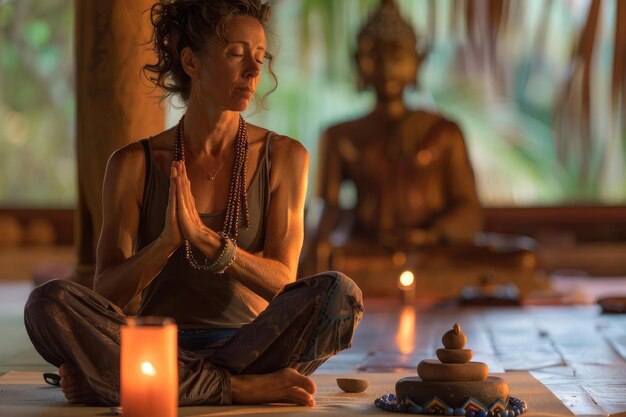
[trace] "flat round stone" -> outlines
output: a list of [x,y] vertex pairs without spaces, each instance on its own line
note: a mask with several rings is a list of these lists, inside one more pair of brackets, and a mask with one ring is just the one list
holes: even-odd
[[[508,386],[503,379],[497,377],[490,376],[486,380],[478,382],[442,382],[424,381],[418,377],[411,377],[400,379],[396,384],[396,397],[411,401],[417,405],[423,406],[436,397],[446,402],[447,405],[455,408],[462,407],[469,397],[473,398],[484,404],[490,405],[499,400],[507,402],[509,398],[509,391]],[[474,413],[478,417],[479,413]]]
[[360,379],[346,378],[336,378],[337,385],[345,392],[350,393],[359,393],[365,391],[369,385],[369,381]]
[[450,363],[442,363],[436,360],[423,360],[418,364],[417,371],[420,378],[425,381],[435,381],[439,382],[452,381],[456,382],[471,381],[484,381],[488,375],[488,369],[487,365],[481,362],[471,362],[462,364]]
[[473,353],[471,349],[445,349],[441,348],[436,351],[437,356],[442,363],[466,363],[470,362],[471,358],[473,357]]

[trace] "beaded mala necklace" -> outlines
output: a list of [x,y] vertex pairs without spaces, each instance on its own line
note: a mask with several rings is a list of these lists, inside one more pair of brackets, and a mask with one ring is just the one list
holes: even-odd
[[[203,264],[198,263],[193,254],[192,247],[188,240],[185,240],[185,248],[186,258],[191,268],[221,274],[230,266],[235,259],[237,246],[236,242],[239,230],[239,225],[243,209],[244,227],[248,229],[250,219],[246,193],[248,150],[248,135],[247,124],[240,115],[237,135],[235,141],[235,159],[232,171],[223,227],[220,233],[222,241],[222,248],[215,262],[209,264],[206,258]],[[184,133],[184,114],[178,124],[173,144],[173,152],[174,160],[185,162]]]

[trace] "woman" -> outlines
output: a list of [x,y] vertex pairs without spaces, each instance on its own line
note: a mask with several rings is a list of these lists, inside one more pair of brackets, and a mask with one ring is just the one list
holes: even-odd
[[119,397],[119,326],[125,322],[123,311],[141,296],[138,315],[173,316],[179,326],[179,405],[284,402],[314,406],[315,383],[307,376],[330,356],[348,346],[362,314],[361,292],[351,280],[338,273],[325,273],[295,282],[297,263],[303,239],[303,212],[307,181],[308,153],[297,141],[246,123],[240,115],[255,94],[264,60],[272,58],[266,51],[264,26],[269,16],[269,7],[254,0],[162,0],[151,8],[157,63],[144,68],[154,74],[153,81],[171,94],[178,94],[186,104],[186,113],[176,127],[116,151],[108,162],[103,190],[103,227],[99,241],[94,292],[66,281],[53,281],[34,290],[25,308],[25,323],[33,344],[44,358],[60,368],[61,386],[69,402],[118,404]]

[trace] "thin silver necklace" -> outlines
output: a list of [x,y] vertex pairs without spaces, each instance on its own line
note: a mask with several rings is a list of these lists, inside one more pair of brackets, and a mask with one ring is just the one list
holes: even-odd
[[191,153],[194,157],[202,171],[206,174],[207,178],[211,181],[213,181],[220,171],[224,164],[225,160],[225,158],[220,160],[219,166],[213,174],[210,174],[204,167],[199,158],[193,150],[191,146],[188,146],[188,148]]

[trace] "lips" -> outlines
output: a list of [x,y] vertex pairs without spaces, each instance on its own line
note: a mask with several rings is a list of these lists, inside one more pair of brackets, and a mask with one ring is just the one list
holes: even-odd
[[250,95],[254,94],[254,90],[252,88],[248,87],[237,87],[236,90]]

